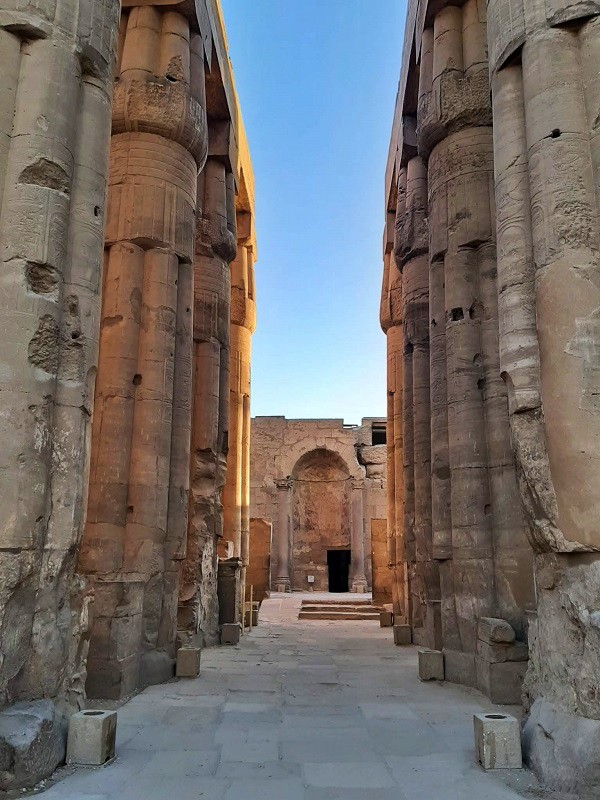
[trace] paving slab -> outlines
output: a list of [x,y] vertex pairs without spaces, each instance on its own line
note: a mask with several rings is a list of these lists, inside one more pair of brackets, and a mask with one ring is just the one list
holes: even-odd
[[200,677],[150,687],[118,709],[117,758],[113,764],[92,770],[66,768],[59,771],[43,795],[45,800],[170,800],[377,800],[465,800],[470,797],[497,800],[546,797],[527,770],[486,773],[475,761],[472,714],[502,710],[515,715],[519,708],[494,706],[476,691],[446,683],[422,683],[418,678],[416,647],[395,648],[390,631],[368,621],[305,621],[297,619],[302,595],[287,594],[262,602],[259,627],[233,647],[218,647],[203,651]]

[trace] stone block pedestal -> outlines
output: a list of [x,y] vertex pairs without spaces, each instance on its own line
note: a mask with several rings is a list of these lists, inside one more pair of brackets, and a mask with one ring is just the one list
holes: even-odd
[[116,711],[92,710],[83,710],[72,715],[69,722],[67,750],[67,763],[75,765],[99,766],[114,758],[117,722],[117,715]]
[[498,713],[474,714],[475,749],[477,761],[487,770],[494,769],[522,769],[522,760],[520,730],[519,721],[511,715]]
[[241,627],[239,623],[224,623],[221,627],[221,645],[235,645],[239,643],[241,634]]
[[410,625],[406,624],[393,624],[393,633],[395,645],[408,645],[412,643],[412,633]]
[[176,670],[176,677],[191,678],[197,677],[200,672],[200,666],[201,652],[200,648],[192,647],[182,647],[177,651]]
[[389,627],[393,627],[393,612],[388,610],[384,610],[380,612],[380,628]]
[[418,672],[420,681],[438,680],[443,681],[445,676],[444,669],[444,654],[440,651],[425,649],[420,649],[418,655]]

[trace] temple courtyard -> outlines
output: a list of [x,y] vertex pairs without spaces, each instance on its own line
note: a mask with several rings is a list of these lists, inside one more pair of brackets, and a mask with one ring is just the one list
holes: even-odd
[[[353,800],[450,800],[560,797],[555,793],[545,796],[528,770],[484,772],[474,760],[473,713],[503,711],[478,692],[448,683],[421,683],[417,676],[417,647],[394,647],[388,632],[375,621],[299,621],[300,600],[316,595],[274,594],[262,603],[259,626],[245,635],[239,645],[204,649],[200,677],[149,687],[118,709],[117,760],[99,769],[62,769],[44,793],[44,800],[139,800],[201,800]],[[505,711],[520,716],[520,707],[509,707]]]

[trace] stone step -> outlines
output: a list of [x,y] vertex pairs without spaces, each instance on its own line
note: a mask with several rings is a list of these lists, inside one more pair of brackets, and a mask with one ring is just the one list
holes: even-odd
[[356,613],[365,612],[374,612],[378,613],[383,609],[373,606],[357,606],[350,604],[341,604],[338,606],[331,606],[316,604],[302,604],[301,610],[314,611],[335,611],[358,612]]
[[367,610],[355,611],[339,611],[334,609],[322,610],[307,610],[301,609],[299,613],[299,619],[328,620],[334,621],[353,620],[379,620],[379,612]]
[[336,602],[307,599],[303,599],[301,603],[302,607],[315,606],[326,608],[330,608],[349,607],[362,609],[367,608],[373,608],[382,609],[383,607],[370,601],[366,602],[350,600],[341,600]]

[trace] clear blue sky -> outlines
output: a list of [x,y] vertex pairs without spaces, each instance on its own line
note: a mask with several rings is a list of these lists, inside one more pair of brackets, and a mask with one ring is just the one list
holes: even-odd
[[258,324],[253,341],[252,384],[252,414],[294,417],[343,417],[347,423],[358,423],[363,416],[385,416],[385,340],[378,323],[382,262],[381,248],[384,213],[384,174],[400,67],[406,0],[222,0],[232,62],[249,140],[256,182],[256,219],[259,255],[256,270]]

